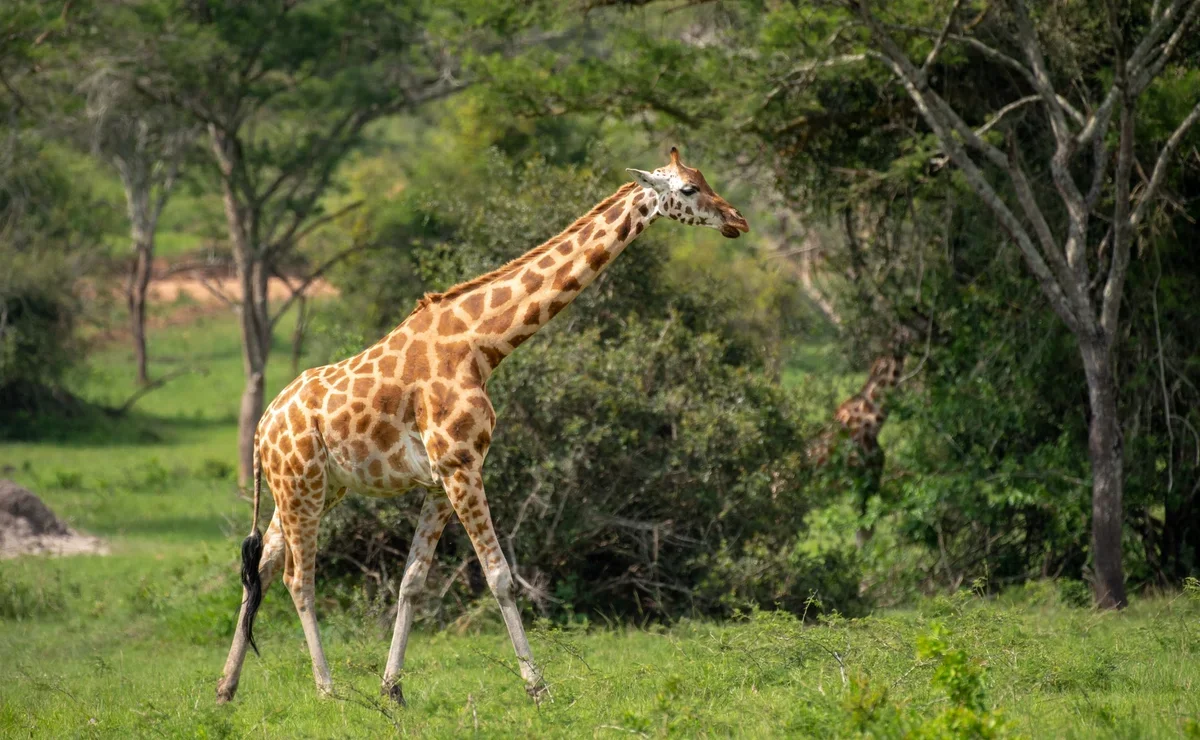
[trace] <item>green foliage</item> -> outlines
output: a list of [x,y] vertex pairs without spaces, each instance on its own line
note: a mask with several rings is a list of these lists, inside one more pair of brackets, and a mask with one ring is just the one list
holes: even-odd
[[80,346],[76,332],[83,302],[80,278],[95,260],[96,235],[104,231],[104,213],[88,192],[77,187],[53,158],[43,157],[43,141],[30,133],[17,132],[5,140],[5,157],[10,163],[0,175],[0,220],[4,222],[5,238],[0,241],[0,263],[6,265],[0,275],[0,429],[12,430],[38,411],[55,407],[67,372],[78,362]]

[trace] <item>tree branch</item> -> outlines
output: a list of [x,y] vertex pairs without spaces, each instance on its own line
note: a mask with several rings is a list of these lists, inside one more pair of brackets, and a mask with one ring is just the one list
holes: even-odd
[[359,242],[339,252],[310,272],[298,287],[293,288],[288,280],[283,279],[291,292],[291,296],[286,300],[274,316],[269,320],[272,330],[278,321],[298,298],[318,279],[331,268],[350,255],[368,248],[371,244],[367,242]]
[[[863,3],[857,3],[861,17],[885,52],[870,52],[870,56],[881,61],[890,68],[904,87],[957,166],[961,169],[968,183],[994,214],[1002,227],[1019,248],[1053,309],[1073,332],[1079,332],[1090,318],[1077,315],[1075,301],[1069,300],[1058,280],[1027,232],[953,134],[954,126],[948,125],[941,108],[935,109],[929,100],[937,95],[913,78],[917,71],[902,53]],[[1002,156],[1003,165],[1007,170],[1007,159]]]
[[954,19],[961,5],[962,0],[955,0],[947,16],[940,33],[938,35],[933,46],[922,65],[920,70],[923,75],[927,75],[928,71],[938,56],[946,40],[948,34],[953,24]]
[[1148,184],[1138,197],[1136,205],[1130,217],[1130,225],[1135,228],[1139,225],[1150,203],[1157,194],[1165,178],[1166,171],[1175,153],[1188,131],[1200,118],[1200,102],[1198,102],[1172,133],[1156,161]]

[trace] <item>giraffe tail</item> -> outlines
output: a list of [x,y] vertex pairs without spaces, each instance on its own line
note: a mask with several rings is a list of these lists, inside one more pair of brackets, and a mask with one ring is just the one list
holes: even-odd
[[263,538],[258,526],[259,509],[261,493],[261,465],[256,433],[254,442],[253,459],[254,492],[253,497],[253,516],[251,532],[242,543],[241,552],[242,557],[241,580],[246,592],[245,608],[243,614],[241,627],[256,655],[260,654],[253,636],[253,627],[256,614],[262,602],[263,592],[259,568],[263,550]]

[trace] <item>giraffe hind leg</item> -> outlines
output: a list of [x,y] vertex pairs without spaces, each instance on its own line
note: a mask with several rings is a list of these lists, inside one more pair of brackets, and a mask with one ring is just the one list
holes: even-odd
[[324,507],[326,494],[324,477],[323,473],[314,479],[301,476],[278,476],[279,487],[272,480],[272,490],[281,491],[275,498],[280,511],[283,534],[290,559],[285,570],[284,579],[300,618],[312,661],[314,678],[320,695],[327,696],[332,693],[332,680],[320,638],[315,608],[315,578],[318,526]]
[[[232,699],[237,689],[249,642],[244,626],[244,616],[247,605],[248,594],[243,587],[243,597],[236,624],[233,643],[224,668],[222,678],[218,685],[218,703],[225,703]],[[281,529],[278,512],[272,519],[263,539],[263,552],[259,565],[259,578],[264,594],[280,570],[285,558],[286,547]]]
[[453,512],[451,505],[442,491],[428,491],[426,495],[413,537],[400,588],[394,632],[382,683],[382,692],[401,705],[405,704],[400,680],[406,647],[413,620],[413,602],[416,594],[424,585],[437,543]]

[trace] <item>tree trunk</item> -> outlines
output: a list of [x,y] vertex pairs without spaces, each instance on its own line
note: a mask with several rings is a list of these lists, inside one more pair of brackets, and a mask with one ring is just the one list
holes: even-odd
[[146,298],[152,270],[153,246],[153,237],[143,236],[135,239],[134,250],[135,254],[127,294],[127,301],[130,318],[132,339],[135,353],[136,373],[136,383],[142,387],[149,382],[145,329]]
[[1092,548],[1094,575],[1093,587],[1096,606],[1102,608],[1121,608],[1127,604],[1122,561],[1123,507],[1123,443],[1117,407],[1117,385],[1112,371],[1110,342],[1106,338],[1081,339],[1080,345],[1088,387],[1091,416],[1089,428],[1089,453],[1092,475]]
[[291,343],[291,374],[296,377],[299,373],[299,368],[307,326],[307,298],[302,293],[297,299],[297,315]]
[[271,342],[271,332],[266,295],[266,274],[261,263],[256,262],[243,266],[239,263],[238,271],[243,294],[240,309],[243,363],[246,382],[243,390],[238,421],[239,479],[244,486],[252,484],[254,443],[257,424],[265,406],[265,374]]

